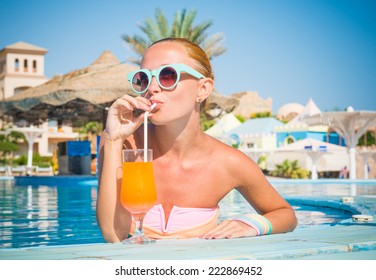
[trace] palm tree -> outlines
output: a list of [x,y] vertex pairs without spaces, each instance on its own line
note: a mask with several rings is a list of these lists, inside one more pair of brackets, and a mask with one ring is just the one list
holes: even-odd
[[86,125],[80,128],[80,132],[84,134],[99,134],[103,129],[103,125],[99,122],[92,121],[85,124]]
[[206,32],[208,28],[212,26],[212,21],[208,20],[193,27],[193,22],[197,14],[195,10],[188,11],[184,9],[180,12],[176,12],[172,26],[170,28],[167,19],[164,14],[160,9],[156,9],[155,14],[155,19],[147,18],[143,24],[138,24],[138,26],[145,35],[146,35],[147,39],[138,35],[123,35],[124,40],[133,50],[140,57],[136,58],[131,57],[128,60],[136,64],[140,65],[140,58],[143,54],[149,45],[158,40],[169,37],[186,38],[200,45],[207,54],[210,59],[223,54],[227,49],[219,43],[224,40],[223,34],[217,33],[209,37]]
[[91,142],[90,148],[91,146],[91,152],[92,150],[93,154],[97,147],[96,146],[97,135],[100,134],[103,129],[103,125],[102,123],[93,121],[94,122],[89,122],[85,124],[85,126],[80,127],[79,132],[83,138],[85,138],[89,141]]

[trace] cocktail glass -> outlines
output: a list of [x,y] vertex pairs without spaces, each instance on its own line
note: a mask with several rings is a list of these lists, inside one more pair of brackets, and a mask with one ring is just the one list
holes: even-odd
[[152,161],[153,157],[153,151],[150,149],[128,149],[122,151],[123,162],[122,169],[123,174],[122,179],[121,195],[120,198],[122,206],[130,212],[136,224],[132,237],[124,240],[121,242],[128,244],[146,244],[154,242],[155,240],[148,238],[143,231],[143,220],[145,215],[154,205],[156,201],[156,193]]

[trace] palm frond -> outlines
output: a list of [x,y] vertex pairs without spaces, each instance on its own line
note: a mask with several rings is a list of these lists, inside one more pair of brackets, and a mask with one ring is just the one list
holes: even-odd
[[208,35],[206,33],[202,33],[204,34],[201,34],[196,38],[194,42],[199,45],[202,46],[206,39],[207,39]]
[[141,64],[142,57],[137,57],[139,58],[133,57],[129,57],[128,56],[127,61],[136,65],[140,66]]
[[127,35],[124,35],[123,38],[126,43],[138,54],[143,55],[143,54],[148,46],[149,44],[145,39],[138,35],[131,36]]
[[226,51],[226,48],[225,47],[221,45],[221,43],[224,39],[224,35],[220,33],[216,33],[205,40],[205,42],[203,42],[202,47],[205,51],[210,59],[211,59],[222,54]]
[[202,43],[204,40],[200,38],[201,36],[207,34],[205,33],[208,28],[212,26],[213,23],[209,20],[202,23],[192,28],[192,32],[191,37],[190,39],[194,42],[198,43]]
[[147,42],[145,39],[137,35],[132,36],[124,35],[123,38],[127,45],[132,49],[134,53],[138,54],[138,57],[128,57],[127,60],[131,63],[138,65],[142,64],[141,63],[141,58],[149,44]]
[[160,37],[163,38],[169,37],[170,33],[167,19],[162,11],[158,8],[156,11],[155,16],[157,25],[159,26]]
[[186,38],[191,40],[190,34],[192,30],[192,24],[196,16],[197,12],[194,10],[190,11],[187,13],[185,9],[184,11],[181,20],[180,37],[182,38]]
[[161,38],[160,31],[158,24],[152,19],[151,18],[147,18],[145,21],[144,25],[138,25],[138,26],[145,34],[148,38],[150,42],[153,42]]
[[175,13],[174,19],[171,31],[171,36],[169,37],[173,37],[176,38],[180,37],[181,22],[182,20],[183,15],[181,14],[185,13],[184,9],[182,12],[179,12],[179,11]]
[[[212,20],[207,20],[199,24],[194,26],[193,23],[198,13],[194,10],[187,11],[185,8],[175,13],[173,22],[170,28],[167,19],[162,11],[158,8],[155,12],[155,19],[147,18],[143,24],[138,24],[138,26],[147,39],[137,35],[132,36],[126,35],[123,36],[124,41],[131,47],[134,52],[141,56],[142,56],[148,46],[152,43],[160,39],[168,37],[181,38],[186,38],[201,46],[211,59],[224,53],[226,49],[221,43],[223,42],[224,38],[223,34],[218,33],[208,37],[207,31],[213,24]],[[130,58],[129,61],[139,64],[141,58]]]

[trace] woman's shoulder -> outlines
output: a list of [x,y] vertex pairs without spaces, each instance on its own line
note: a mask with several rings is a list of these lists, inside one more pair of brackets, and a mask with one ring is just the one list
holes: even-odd
[[236,164],[240,164],[246,162],[252,161],[249,157],[239,150],[216,139],[210,136],[209,136],[208,140],[213,151],[213,156],[220,162],[224,164],[226,164],[226,163],[231,165]]
[[249,183],[250,182],[246,182],[250,177],[251,173],[253,177],[256,174],[261,174],[258,165],[249,157],[245,153],[216,139],[212,139],[211,142],[212,149],[211,160],[210,162],[212,170],[214,170],[217,175],[224,183],[226,187],[232,186],[232,188]]

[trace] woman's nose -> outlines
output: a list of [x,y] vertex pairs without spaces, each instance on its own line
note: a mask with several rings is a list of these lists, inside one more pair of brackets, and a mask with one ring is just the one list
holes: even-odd
[[156,77],[153,76],[148,90],[148,94],[153,94],[157,93],[161,91],[161,89],[157,81]]

